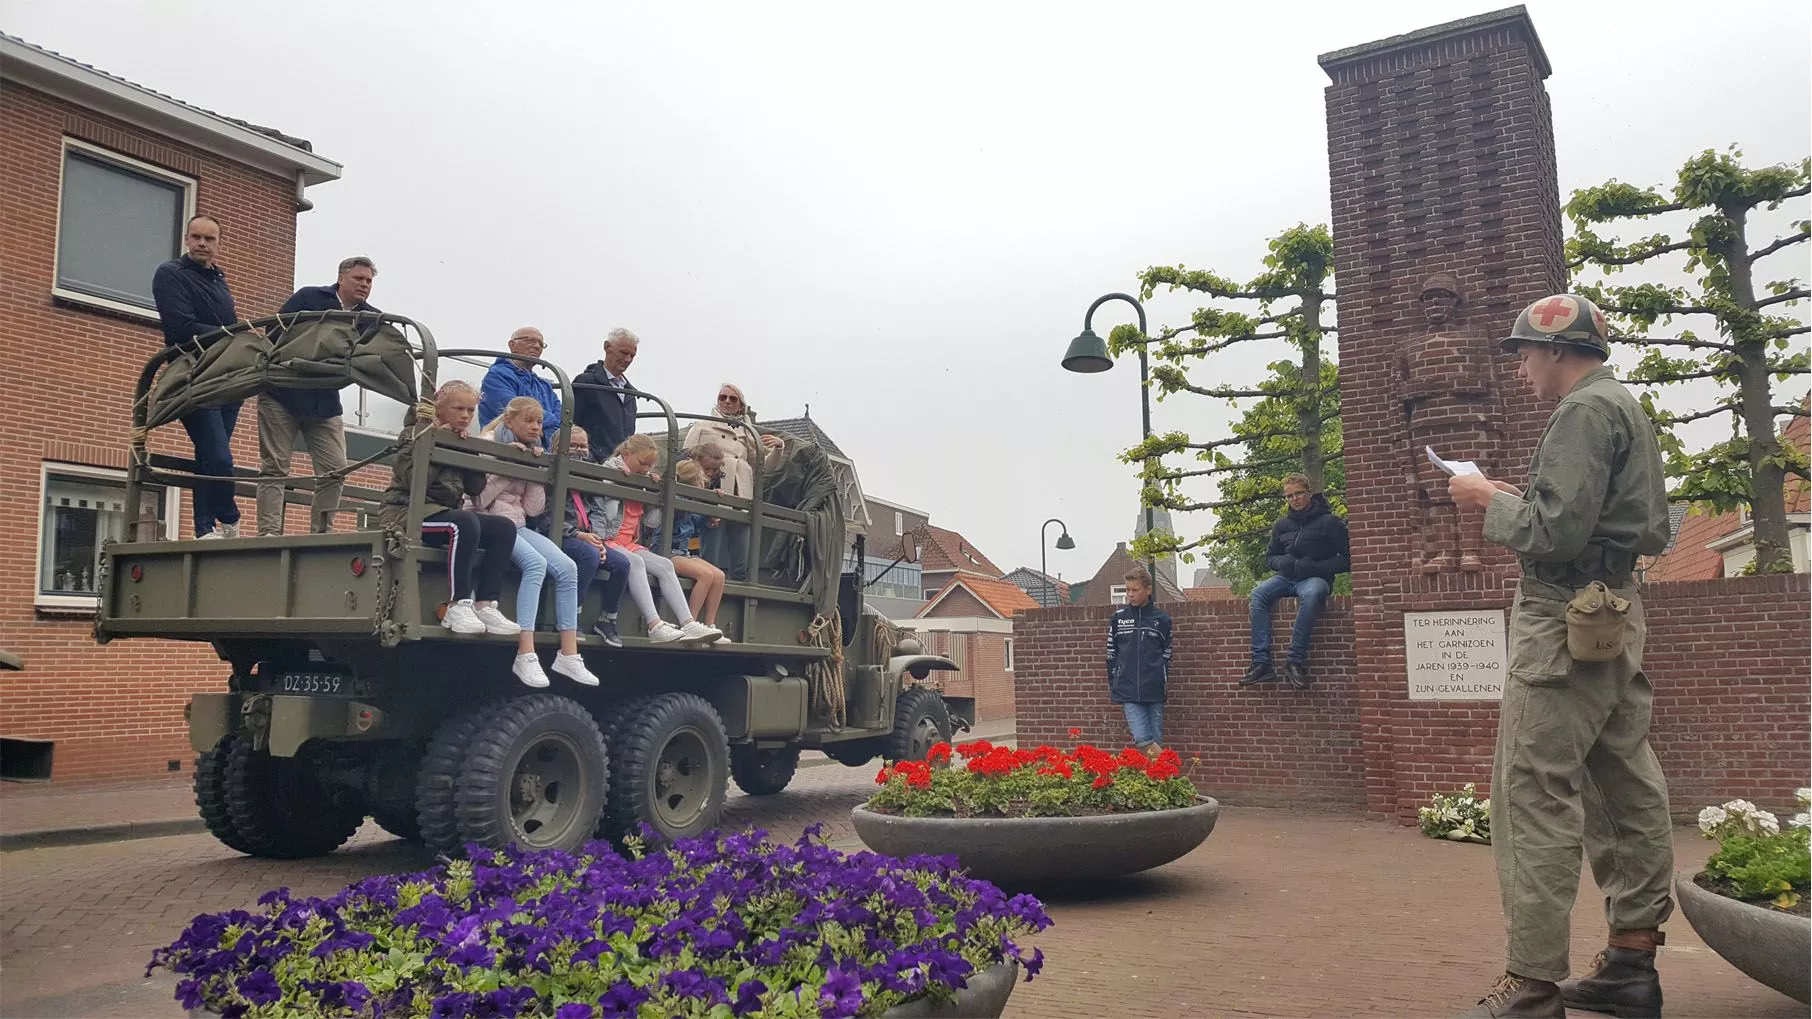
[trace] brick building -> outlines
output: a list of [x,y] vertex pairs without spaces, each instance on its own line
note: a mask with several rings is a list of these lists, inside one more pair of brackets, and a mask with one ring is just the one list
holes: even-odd
[[[124,535],[123,483],[132,397],[137,374],[163,343],[149,290],[156,265],[181,253],[184,221],[201,210],[222,222],[221,259],[243,318],[272,313],[293,290],[296,215],[309,207],[305,188],[339,178],[340,168],[299,138],[201,109],[10,36],[0,39],[0,251],[7,268],[0,290],[0,386],[11,397],[0,405],[0,520],[13,548],[32,551],[0,560],[0,646],[23,657],[26,671],[0,674],[0,726],[9,776],[85,780],[151,777],[190,766],[182,710],[190,692],[224,685],[225,669],[205,645],[129,641],[100,647],[90,639],[99,542]],[[168,536],[187,532],[186,499],[175,489],[158,491],[140,511],[155,515]],[[235,462],[256,466],[255,408],[245,406],[235,433]],[[153,433],[152,450],[187,455],[190,449],[179,427]]]
[[946,694],[976,698],[977,721],[990,721],[1014,716],[1015,614],[1039,606],[1023,589],[1005,580],[959,572],[913,618],[900,624],[919,633],[931,653],[946,654],[961,670],[943,679]]

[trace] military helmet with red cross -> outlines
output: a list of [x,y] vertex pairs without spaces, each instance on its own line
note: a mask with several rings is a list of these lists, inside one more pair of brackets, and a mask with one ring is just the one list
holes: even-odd
[[1500,341],[1500,348],[1506,352],[1514,352],[1518,343],[1531,342],[1559,345],[1589,351],[1603,361],[1610,357],[1608,327],[1602,311],[1590,300],[1574,294],[1560,294],[1546,297],[1529,305],[1518,317],[1509,336]]

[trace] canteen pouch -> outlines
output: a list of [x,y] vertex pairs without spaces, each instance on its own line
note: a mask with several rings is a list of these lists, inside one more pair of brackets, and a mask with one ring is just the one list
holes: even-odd
[[1567,605],[1566,614],[1569,652],[1575,661],[1600,662],[1613,660],[1621,655],[1624,647],[1630,601],[1615,594],[1601,581],[1594,581],[1584,588],[1577,590]]

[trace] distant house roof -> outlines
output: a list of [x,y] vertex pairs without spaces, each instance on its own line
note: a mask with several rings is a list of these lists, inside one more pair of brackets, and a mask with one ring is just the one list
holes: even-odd
[[[1087,583],[1087,591],[1075,597],[1075,604],[1111,605],[1113,587],[1122,584],[1123,575],[1134,566],[1145,566],[1144,560],[1135,559],[1130,553],[1125,542],[1120,542]],[[1184,593],[1161,568],[1155,577],[1159,602],[1174,602],[1186,600]]]
[[986,608],[1002,619],[1010,619],[1018,611],[1039,608],[1038,604],[1032,597],[1015,585],[1004,580],[989,578],[967,573],[959,573],[940,589],[937,595],[918,611],[917,616],[921,618],[933,615],[936,609],[960,589],[965,590]]
[[1230,584],[1224,586],[1206,587],[1199,586],[1184,589],[1183,594],[1186,600],[1193,602],[1240,600]]
[[999,578],[1004,572],[956,531],[926,524],[920,528],[920,562],[922,571],[927,573],[957,571],[980,574],[990,578]]
[[314,153],[309,141],[268,127],[202,108],[14,36],[0,32],[0,71],[4,77],[96,110],[151,128],[162,134],[287,177],[300,173],[304,186],[322,183],[340,178],[342,165]]
[[758,421],[759,426],[791,437],[815,443],[832,455],[845,460],[850,459],[809,415],[809,409],[804,417]]
[[1231,586],[1231,582],[1221,576],[1211,567],[1197,567],[1193,575],[1193,588],[1227,588]]
[[[1745,514],[1740,512],[1710,513],[1701,507],[1675,503],[1670,509],[1670,522],[1673,526],[1669,546],[1641,573],[1645,582],[1717,579],[1725,575],[1725,551],[1709,546],[1751,525]],[[1795,415],[1781,431],[1781,439],[1803,453],[1812,448],[1812,419]],[[1812,505],[1812,490],[1805,482],[1790,477],[1785,493],[1786,513],[1805,514]]]
[[[1029,567],[1021,567],[1004,575],[1001,579],[1013,584],[1046,607],[1068,604],[1071,597],[1071,584]],[[1048,605],[1042,596],[1048,592],[1050,598]]]

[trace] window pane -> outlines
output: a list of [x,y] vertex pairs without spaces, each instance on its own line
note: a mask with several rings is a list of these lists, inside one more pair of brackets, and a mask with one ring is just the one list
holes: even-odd
[[[99,478],[52,474],[45,485],[45,503],[41,512],[40,594],[81,595],[96,594],[100,547],[105,540],[123,540],[126,526],[124,482]],[[155,515],[162,533],[165,499],[162,489],[148,489],[143,493],[141,513],[147,517]]]
[[151,287],[156,266],[180,253],[184,188],[69,149],[66,153],[60,214],[57,287],[154,309]]

